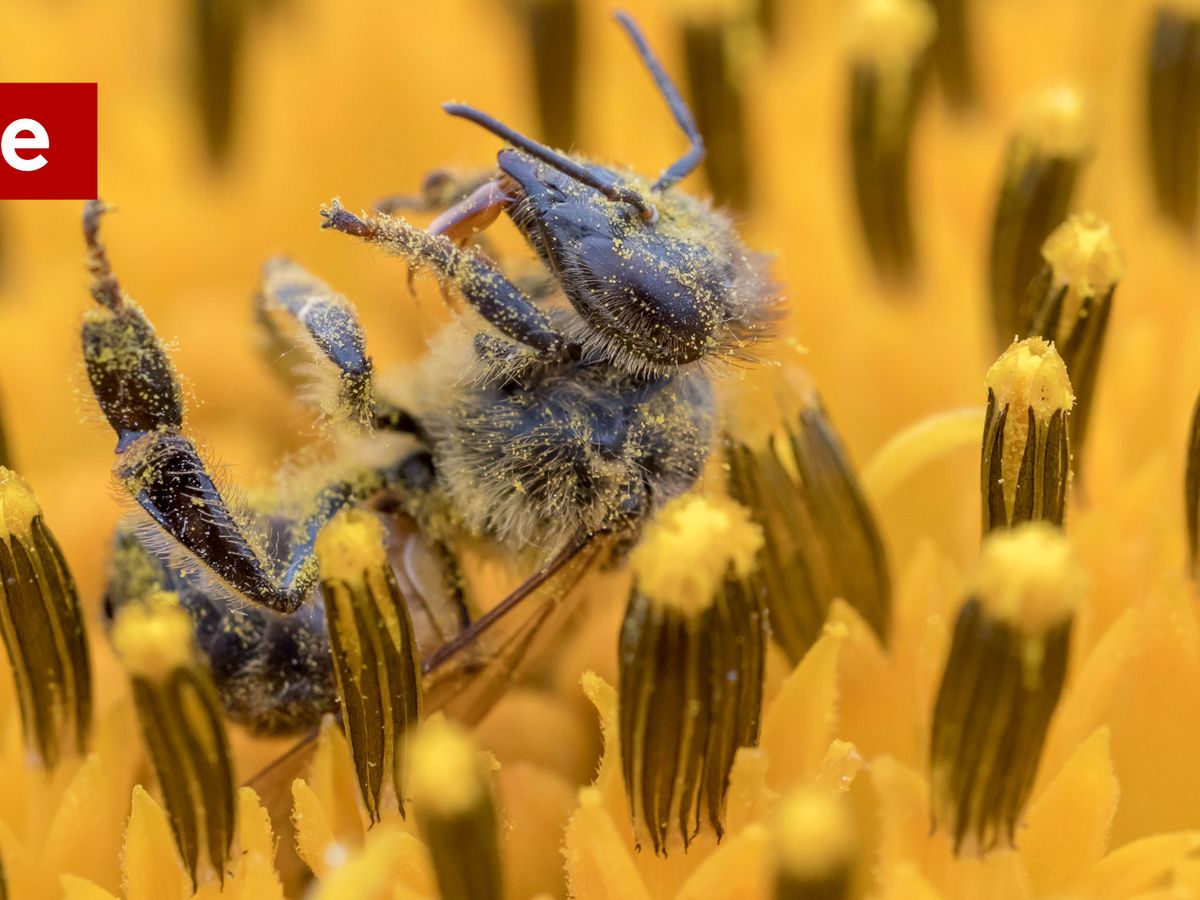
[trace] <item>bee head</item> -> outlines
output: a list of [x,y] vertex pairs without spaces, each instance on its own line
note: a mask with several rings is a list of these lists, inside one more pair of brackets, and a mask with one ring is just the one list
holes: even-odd
[[[727,296],[735,278],[727,242],[683,195],[655,193],[654,217],[648,219],[634,203],[609,198],[604,192],[518,150],[504,150],[498,156],[499,167],[516,185],[516,198],[510,210],[512,219],[558,280],[569,300],[593,333],[591,343],[653,369],[695,362],[716,345],[715,333],[724,323]],[[581,163],[598,182],[620,185],[633,192],[641,180],[592,164]]]

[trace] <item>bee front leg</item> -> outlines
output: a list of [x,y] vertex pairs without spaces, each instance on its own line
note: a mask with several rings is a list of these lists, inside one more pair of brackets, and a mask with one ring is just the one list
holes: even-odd
[[290,355],[299,349],[307,360],[315,364],[320,374],[311,391],[321,409],[332,418],[386,431],[409,433],[424,439],[424,432],[420,424],[411,414],[378,397],[375,390],[372,361],[366,351],[366,340],[353,304],[293,261],[278,256],[264,264],[262,287],[255,300],[257,317],[266,334],[269,351],[272,356]]
[[335,202],[322,211],[324,227],[362,238],[404,258],[411,266],[429,268],[444,282],[449,284],[486,320],[506,336],[530,348],[545,360],[562,359],[568,344],[546,314],[504,276],[494,262],[476,251],[460,249],[445,236],[418,229],[402,219],[385,216],[359,218]]

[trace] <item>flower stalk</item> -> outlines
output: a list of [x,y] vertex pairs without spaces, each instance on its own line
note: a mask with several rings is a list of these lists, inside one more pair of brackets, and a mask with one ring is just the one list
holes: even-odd
[[416,734],[411,746],[411,788],[415,817],[430,854],[442,900],[498,900],[504,896],[503,874],[497,836],[497,814],[487,772],[475,747],[461,728],[438,716],[423,724]]
[[344,729],[351,748],[360,790],[372,823],[380,820],[386,776],[390,778],[397,805],[403,815],[405,744],[421,713],[421,665],[410,614],[386,555],[383,527],[378,518],[367,511],[345,510],[322,531],[316,549],[320,562],[320,579]]
[[757,743],[761,714],[765,638],[758,592],[751,577],[762,542],[761,530],[751,521],[748,511],[731,501],[688,495],[666,505],[630,558],[636,575],[619,641],[619,730],[624,781],[637,834],[647,833],[656,854],[667,853],[671,828],[677,828],[685,850],[701,827],[702,815],[719,838],[723,831],[724,801],[736,748]]
[[764,548],[756,575],[767,606],[772,635],[795,665],[820,634],[834,598],[842,597],[862,615],[881,640],[886,643],[890,621],[891,585],[886,554],[875,520],[859,485],[857,476],[810,380],[796,370],[788,383],[779,385],[775,398],[782,424],[764,436],[745,433],[745,440],[725,435],[730,494],[749,509],[764,533]]
[[985,541],[970,592],[958,615],[934,713],[930,751],[932,806],[936,826],[946,829],[956,853],[982,853],[1001,845],[1012,846],[1018,821],[1031,790],[1049,724],[1065,682],[1074,613],[1083,592],[1083,575],[1063,532],[1044,523],[1033,523],[993,535]]
[[916,117],[924,86],[926,53],[936,31],[935,16],[925,0],[863,0],[857,5],[851,25],[850,50],[849,134],[854,191],[862,232],[874,267],[883,280],[903,283],[913,278],[916,262],[909,182],[910,155]]
[[1024,522],[1045,521],[1061,526],[1064,521],[1067,491],[1070,475],[1070,449],[1067,418],[1075,400],[1066,367],[1053,345],[1038,337],[1013,343],[987,373],[988,402],[985,420],[981,459],[982,531],[985,536],[995,529],[1011,527]]
[[111,635],[113,646],[129,676],[143,738],[161,788],[178,850],[195,888],[202,876],[202,856],[223,885],[236,824],[234,767],[220,703],[209,672],[193,644],[193,624],[173,593],[157,592],[139,603],[129,603],[118,612]]
[[858,836],[845,802],[822,789],[809,787],[794,790],[781,800],[772,823],[772,839],[775,877],[774,900],[839,900],[850,896],[853,868],[859,853]]
[[1025,109],[1008,145],[993,221],[989,265],[989,286],[997,350],[1005,347],[1016,337],[1030,333],[1035,312],[1028,289],[1042,266],[1040,248],[1050,233],[1065,217],[1079,176],[1091,148],[1082,98],[1074,89],[1059,86],[1036,96]]
[[1156,12],[1146,64],[1146,133],[1155,198],[1160,214],[1185,232],[1192,232],[1196,225],[1198,199],[1200,195],[1200,11],[1180,3],[1162,2]]
[[69,751],[86,752],[92,719],[92,680],[90,656],[76,585],[57,541],[46,525],[40,506],[26,482],[14,472],[0,466],[0,629],[14,678],[25,743],[47,769],[53,769]]
[[1036,310],[1032,333],[1053,342],[1066,367],[1076,399],[1069,421],[1070,446],[1077,460],[1082,454],[1115,290],[1124,273],[1124,259],[1109,226],[1095,215],[1089,214],[1071,216],[1048,237],[1041,250],[1046,265],[1031,290]]

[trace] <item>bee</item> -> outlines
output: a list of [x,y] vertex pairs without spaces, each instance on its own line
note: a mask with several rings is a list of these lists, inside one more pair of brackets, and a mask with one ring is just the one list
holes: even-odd
[[[561,601],[590,565],[619,561],[657,509],[695,484],[713,451],[719,413],[713,381],[720,365],[754,360],[754,345],[769,335],[779,306],[763,257],[746,249],[726,215],[675,188],[705,157],[693,116],[635,24],[617,16],[688,141],[688,151],[654,180],[549,149],[468,105],[446,104],[445,111],[484,128],[505,142],[494,171],[462,192],[439,190],[456,200],[424,230],[390,214],[354,215],[336,201],[323,210],[324,227],[361,238],[403,258],[413,270],[430,272],[473,312],[475,332],[460,322],[448,326],[390,393],[375,372],[353,307],[320,281],[286,259],[267,263],[257,309],[271,348],[303,350],[326,376],[318,398],[326,412],[355,435],[354,447],[321,469],[318,489],[311,471],[270,495],[239,503],[219,481],[186,431],[178,378],[150,322],[119,286],[98,234],[103,204],[89,205],[84,221],[96,305],[82,323],[83,354],[92,391],[117,437],[116,480],[141,511],[118,529],[105,604],[108,616],[152,590],[172,590],[193,619],[229,718],[259,733],[303,733],[338,705],[314,548],[323,526],[348,506],[369,506],[387,521],[390,560],[413,617],[426,678],[427,704],[475,721],[510,681],[535,637],[551,633],[566,607]],[[475,617],[459,561],[463,544],[480,539],[535,566],[534,574],[490,612]],[[504,214],[528,242],[543,270],[539,290],[525,291],[482,248],[478,234]]]

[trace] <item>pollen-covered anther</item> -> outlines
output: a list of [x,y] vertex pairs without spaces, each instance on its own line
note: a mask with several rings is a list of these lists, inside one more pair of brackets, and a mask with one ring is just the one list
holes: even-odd
[[809,787],[795,790],[783,797],[774,814],[771,831],[774,862],[775,900],[836,900],[849,896],[852,872],[860,850],[858,834],[846,800],[821,789]]
[[1077,459],[1081,454],[1115,289],[1124,274],[1124,258],[1108,224],[1092,213],[1071,216],[1048,237],[1042,248],[1045,264],[1041,275],[1030,289],[1035,313],[1032,333],[1053,341],[1066,366],[1076,397],[1069,425],[1072,450]]
[[503,897],[503,875],[497,835],[497,816],[487,764],[462,728],[436,715],[418,729],[411,745],[410,792],[417,823],[432,860],[440,895],[445,900],[475,900]]
[[395,802],[403,814],[406,742],[420,715],[422,692],[420,660],[407,604],[387,559],[383,527],[376,515],[364,510],[346,510],[326,525],[317,542],[321,586],[344,728],[351,748],[362,797],[372,821],[378,821],[389,778]]
[[1001,845],[1013,846],[1018,824],[1034,780],[1049,723],[1066,678],[1071,628],[1086,582],[1063,531],[1042,523],[1032,523],[987,538],[966,602],[960,609],[934,712],[930,750],[932,807],[936,825],[947,832],[956,852],[981,853]]
[[80,753],[85,751],[91,725],[92,691],[90,660],[81,610],[75,584],[57,541],[46,526],[39,505],[28,485],[14,472],[0,466],[0,630],[14,677],[26,746],[48,768],[53,768],[71,748]]
[[126,604],[117,615],[112,632],[113,647],[129,675],[144,742],[159,782],[179,852],[195,886],[209,876],[224,881],[235,826],[235,782],[233,764],[220,701],[208,670],[195,648],[192,622],[174,594],[161,591],[141,601]]
[[771,407],[777,416],[770,431],[739,413],[725,439],[730,493],[748,507],[763,531],[764,545],[755,579],[761,583],[771,623],[771,634],[795,664],[822,632],[831,602],[840,597],[855,608],[884,642],[887,638],[890,618],[891,586],[886,555],[874,517],[859,485],[857,475],[810,379],[801,370],[789,368],[748,381],[740,402],[756,409]]
[[855,194],[864,238],[874,266],[884,279],[903,282],[912,276],[916,263],[909,191],[909,164],[914,125],[925,81],[926,55],[937,28],[933,11],[924,0],[861,0],[854,9],[849,28],[850,85],[849,132]]
[[982,533],[1028,521],[1044,520],[1060,526],[1063,522],[1070,471],[1070,457],[1067,417],[1075,401],[1066,367],[1052,344],[1038,337],[1013,343],[987,373],[988,402],[981,455]]
[[669,502],[646,531],[631,559],[635,578],[619,642],[619,728],[624,781],[638,838],[647,834],[656,853],[667,853],[675,828],[685,849],[701,827],[702,816],[719,838],[730,769],[737,747],[756,744],[759,730],[765,645],[763,615],[752,574],[763,536],[746,509],[729,500],[687,495]]
[[1040,250],[1047,236],[1064,219],[1080,173],[1092,147],[1090,120],[1081,95],[1071,87],[1057,86],[1038,94],[1024,107],[1008,145],[993,222],[989,280],[995,338],[999,349],[1017,337],[1029,334],[1037,311],[1029,294],[1030,285],[1042,266]]

